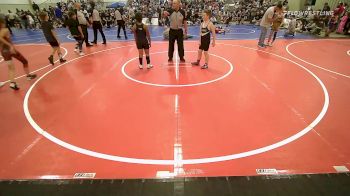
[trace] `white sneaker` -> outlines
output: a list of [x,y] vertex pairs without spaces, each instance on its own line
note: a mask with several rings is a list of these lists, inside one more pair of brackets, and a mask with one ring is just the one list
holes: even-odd
[[82,56],[86,54],[84,52],[80,52],[79,55]]
[[74,52],[79,53],[79,49],[74,49]]
[[4,86],[6,84],[4,82],[0,82],[0,87]]
[[139,69],[143,69],[143,65],[139,65]]
[[147,69],[149,69],[153,68],[153,65],[149,64],[147,65]]
[[272,47],[273,46],[272,42],[271,42],[267,44],[267,46]]

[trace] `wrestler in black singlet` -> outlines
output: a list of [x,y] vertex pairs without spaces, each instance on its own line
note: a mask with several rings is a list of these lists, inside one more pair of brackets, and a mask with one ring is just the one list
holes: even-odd
[[149,42],[146,36],[146,31],[144,27],[144,24],[137,24],[136,22],[136,40],[137,48],[140,49],[149,49]]

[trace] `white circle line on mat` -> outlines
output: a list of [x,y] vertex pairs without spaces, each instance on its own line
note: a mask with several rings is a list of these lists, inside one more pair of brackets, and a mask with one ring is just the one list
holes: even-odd
[[244,152],[222,156],[211,157],[205,158],[177,160],[166,160],[148,159],[144,159],[124,157],[112,155],[101,153],[86,149],[70,144],[55,137],[41,128],[33,119],[29,111],[28,102],[31,92],[41,79],[60,67],[75,60],[83,58],[90,55],[120,48],[127,47],[129,46],[120,47],[103,50],[99,51],[80,57],[71,60],[53,69],[46,73],[37,80],[30,88],[26,93],[23,105],[24,113],[27,119],[31,125],[37,132],[53,142],[63,147],[79,153],[94,157],[113,161],[138,164],[163,165],[174,165],[174,163],[189,164],[197,164],[212,163],[237,159],[250,156],[259,154],[281,147],[294,141],[300,138],[306,134],[314,128],[322,119],[325,115],[328,109],[329,105],[329,95],[327,90],[325,86],[321,80],[312,72],[305,67],[285,57],[269,52],[239,45],[227,44],[220,44],[223,45],[237,47],[239,47],[264,53],[272,55],[295,64],[301,68],[314,77],[321,87],[323,91],[324,95],[324,103],[321,111],[315,119],[307,126],[302,130],[295,134],[283,140],[273,144],[260,148]]
[[[138,83],[145,85],[160,87],[176,88],[183,87],[190,87],[204,85],[216,82],[225,78],[231,74],[233,70],[233,66],[231,62],[230,62],[225,58],[221,57],[221,56],[209,53],[209,55],[211,55],[221,59],[225,61],[230,66],[230,70],[222,76],[218,78],[204,82],[195,83],[189,84],[159,84],[141,81],[133,78],[126,73],[125,68],[130,62],[135,60],[139,58],[138,57],[132,58],[122,65],[122,70],[121,70],[123,75],[130,80],[135,82]],[[152,54],[156,54],[167,53],[167,51],[161,51],[163,52],[159,52],[151,53]],[[184,51],[187,52],[199,52],[197,51]]]
[[320,69],[334,74],[348,78],[350,78],[350,76],[334,71],[324,68],[319,65],[314,64],[307,61],[297,56],[290,51],[290,46],[300,43],[307,42],[324,41],[344,41],[342,40],[337,40],[327,39],[323,39],[321,40],[304,40],[291,43],[286,46],[286,50],[290,55],[299,60],[303,62],[312,66]]

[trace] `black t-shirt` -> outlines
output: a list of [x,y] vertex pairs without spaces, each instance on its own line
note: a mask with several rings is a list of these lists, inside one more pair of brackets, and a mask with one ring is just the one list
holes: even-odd
[[52,33],[52,31],[54,28],[51,22],[45,21],[44,20],[41,24],[43,32],[43,33],[45,37],[48,42],[52,42],[57,41],[54,37]]
[[34,11],[39,10],[39,6],[37,4],[33,3],[32,8],[33,6],[33,10],[36,10]]
[[77,20],[69,18],[70,19],[66,20],[65,25],[68,26],[69,29],[73,37],[74,36],[79,36],[81,35],[78,29],[79,24]]

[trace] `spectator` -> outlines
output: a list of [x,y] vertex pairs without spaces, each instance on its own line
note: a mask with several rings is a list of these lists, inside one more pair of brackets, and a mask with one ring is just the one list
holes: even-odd
[[277,12],[282,12],[283,10],[282,4],[280,1],[276,6],[270,7],[265,13],[260,23],[261,28],[261,32],[259,40],[258,46],[263,48],[267,45],[264,44],[266,35],[268,30],[268,29],[275,20],[273,17],[276,11]]
[[38,5],[33,1],[32,6],[33,10],[36,12],[40,11],[40,9]]
[[102,27],[100,15],[99,11],[95,8],[95,4],[93,1],[91,4],[91,11],[92,9],[91,16],[91,20],[94,22],[92,23],[94,34],[94,39],[93,43],[96,44],[97,44],[97,31],[98,29],[101,35],[103,40],[103,42],[102,44],[106,44],[106,40]]
[[81,4],[79,3],[75,3],[75,11],[77,18],[79,24],[82,30],[84,37],[84,42],[85,40],[86,47],[90,47],[93,46],[89,43],[88,36],[88,32],[87,27],[89,24],[88,20],[86,19],[84,14],[81,9]]
[[125,17],[122,13],[124,12],[120,9],[119,11],[118,8],[115,12],[115,16],[117,23],[118,26],[117,37],[118,38],[120,39],[121,38],[120,35],[120,31],[122,27],[124,33],[125,39],[128,39],[126,34],[125,23]]

